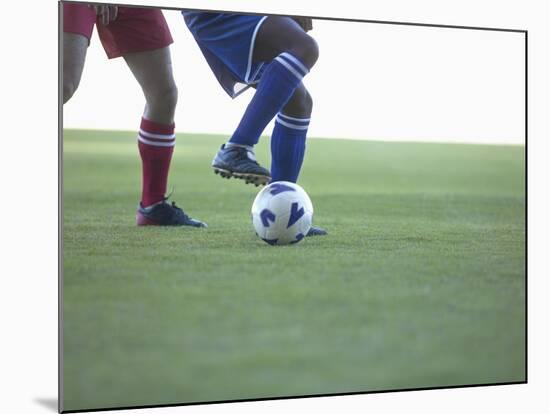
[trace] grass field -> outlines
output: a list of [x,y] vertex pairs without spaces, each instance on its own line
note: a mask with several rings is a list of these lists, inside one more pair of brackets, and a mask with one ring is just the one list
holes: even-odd
[[[519,381],[525,380],[525,220],[524,147],[324,140],[311,140],[300,183],[310,193],[315,209],[314,222],[330,231],[330,236],[307,239],[294,247],[271,247],[255,237],[250,220],[250,208],[257,189],[234,180],[223,180],[211,173],[210,160],[225,137],[179,135],[169,184],[176,189],[173,197],[188,213],[209,223],[209,229],[173,228],[136,228],[134,216],[140,189],[140,167],[134,132],[64,131],[64,345],[64,409],[73,409],[158,404]],[[268,165],[268,138],[256,149],[259,161]]]

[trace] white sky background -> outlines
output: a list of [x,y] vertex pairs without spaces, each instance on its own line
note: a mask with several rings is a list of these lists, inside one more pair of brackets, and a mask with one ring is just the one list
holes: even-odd
[[[314,99],[314,110],[309,136],[320,137],[412,141],[439,141],[518,144],[524,144],[524,34],[511,33],[326,21],[315,21],[311,34],[319,42],[321,54],[319,61],[305,81]],[[175,77],[181,94],[176,114],[176,129],[182,132],[217,133],[231,135],[254,91],[250,91],[232,101],[219,86],[177,11],[168,10],[164,13],[176,42],[171,46]],[[80,88],[64,109],[64,126],[68,128],[111,129],[133,130],[137,127],[144,103],[141,91],[122,59],[108,60],[94,31]],[[270,134],[270,125],[264,133]]]

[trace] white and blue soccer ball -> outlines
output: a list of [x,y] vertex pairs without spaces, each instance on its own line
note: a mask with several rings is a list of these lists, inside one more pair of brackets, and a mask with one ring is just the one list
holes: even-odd
[[270,184],[262,189],[257,195],[252,206],[252,223],[257,235],[269,245],[285,245],[298,243],[305,237],[311,227],[313,212],[313,205],[308,195],[303,188],[293,182],[279,181]]

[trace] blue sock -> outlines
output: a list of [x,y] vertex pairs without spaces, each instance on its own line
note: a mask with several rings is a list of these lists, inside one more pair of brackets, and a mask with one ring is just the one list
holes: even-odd
[[252,146],[256,144],[265,128],[268,124],[285,105],[292,96],[296,88],[300,83],[302,79],[308,72],[307,67],[301,63],[298,59],[289,53],[285,52],[275,58],[267,67],[263,73],[256,92],[245,112],[237,128],[229,142],[235,144]]
[[272,182],[279,181],[284,181],[297,182],[305,154],[306,138],[310,118],[295,118],[279,113],[275,121],[275,125],[271,139],[271,151],[272,155],[271,170]]

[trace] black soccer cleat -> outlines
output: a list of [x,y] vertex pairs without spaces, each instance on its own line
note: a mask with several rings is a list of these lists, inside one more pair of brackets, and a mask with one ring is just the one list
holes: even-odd
[[136,221],[138,226],[156,225],[157,226],[190,226],[200,228],[205,228],[207,227],[206,223],[191,218],[180,208],[176,206],[175,202],[168,204],[165,198],[163,201],[145,209],[140,202],[136,215]]
[[311,226],[307,234],[306,233],[306,237],[317,236],[321,236],[328,235],[328,232],[322,228]]
[[270,172],[266,169],[258,164],[252,151],[246,148],[237,146],[233,146],[227,147],[223,144],[213,160],[212,165],[214,172],[224,178],[235,178],[244,180],[246,184],[252,183],[257,186],[264,185],[270,182],[271,178]]

